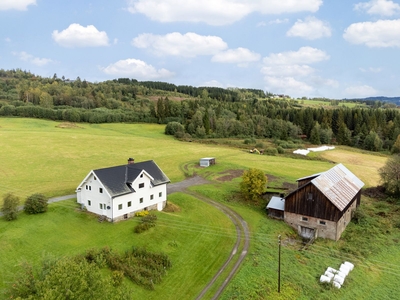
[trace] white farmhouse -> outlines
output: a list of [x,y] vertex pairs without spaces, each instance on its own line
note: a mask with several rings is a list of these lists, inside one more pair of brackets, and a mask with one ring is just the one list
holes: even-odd
[[153,160],[135,163],[133,159],[129,157],[128,164],[89,171],[89,173],[76,189],[77,197],[77,201],[89,211],[103,217],[109,221],[114,222],[131,217],[136,212],[144,210],[152,210],[156,209],[160,211],[165,207],[167,198],[167,185],[170,181],[169,179]]

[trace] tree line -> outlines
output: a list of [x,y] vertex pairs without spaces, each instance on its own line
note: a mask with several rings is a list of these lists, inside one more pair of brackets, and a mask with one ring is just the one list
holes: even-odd
[[122,78],[96,83],[89,82],[78,77],[74,80],[59,78],[56,74],[49,78],[41,77],[19,69],[7,71],[0,69],[0,116],[10,116],[29,117],[76,122],[101,123],[124,122],[141,122],[167,124],[166,133],[179,137],[216,138],[236,137],[241,138],[271,138],[277,140],[286,140],[305,139],[314,144],[327,144],[331,143],[356,147],[374,151],[387,150],[400,151],[400,139],[397,147],[396,140],[400,133],[400,116],[397,108],[375,105],[371,107],[354,107],[332,106],[328,108],[303,107],[299,101],[285,98],[273,99],[271,95],[260,90],[252,89],[197,88],[189,86],[181,86],[160,82],[140,82],[134,79]]

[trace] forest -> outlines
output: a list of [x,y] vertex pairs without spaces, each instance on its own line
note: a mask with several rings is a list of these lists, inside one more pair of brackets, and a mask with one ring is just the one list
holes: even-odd
[[19,69],[13,70],[0,70],[0,116],[30,117],[73,122],[104,123],[123,122],[142,122],[166,124],[166,134],[172,134],[179,138],[225,138],[229,137],[242,138],[272,139],[276,141],[305,140],[312,144],[333,144],[346,145],[373,151],[400,152],[400,111],[393,105],[383,105],[378,101],[366,101],[362,107],[356,105],[351,107],[339,106],[337,100],[324,99],[326,106],[312,107],[302,105],[301,100],[282,95],[278,96],[255,89],[180,86],[163,82],[138,81],[134,79],[122,78],[100,82],[89,82],[78,77],[74,80],[67,79],[63,76],[43,77]]

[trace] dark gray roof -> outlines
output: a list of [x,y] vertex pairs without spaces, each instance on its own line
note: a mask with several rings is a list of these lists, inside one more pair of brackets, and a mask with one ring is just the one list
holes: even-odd
[[154,187],[161,184],[169,183],[170,181],[168,177],[164,173],[153,160],[152,160],[142,162],[111,167],[94,170],[92,171],[95,175],[108,191],[111,197],[113,197],[129,193],[134,192],[134,191],[130,185],[139,175],[143,170],[149,174],[152,178],[151,182]]

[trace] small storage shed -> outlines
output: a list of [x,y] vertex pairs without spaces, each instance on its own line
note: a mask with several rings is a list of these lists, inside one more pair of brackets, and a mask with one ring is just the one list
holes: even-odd
[[270,200],[266,208],[268,212],[268,215],[271,217],[279,219],[284,219],[284,213],[285,203],[285,199],[280,197],[274,196],[270,199]]
[[214,165],[215,163],[215,158],[213,157],[209,157],[211,158],[201,158],[200,161],[200,166],[203,167],[209,167],[210,165]]

